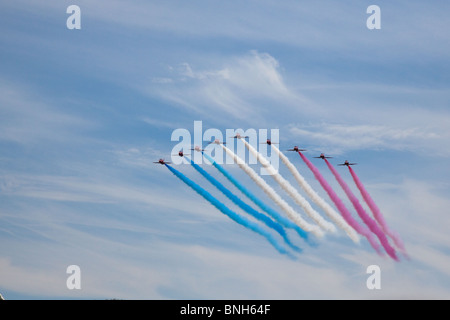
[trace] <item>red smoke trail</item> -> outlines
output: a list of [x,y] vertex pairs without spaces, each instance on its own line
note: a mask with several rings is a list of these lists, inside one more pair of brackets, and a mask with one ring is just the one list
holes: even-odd
[[390,245],[386,236],[378,226],[378,225],[366,212],[348,186],[333,166],[329,163],[327,159],[324,159],[327,165],[334,175],[336,179],[339,183],[345,192],[355,208],[358,214],[364,222],[369,228],[379,239],[382,245],[385,249],[389,256],[395,260],[399,261],[394,248]]
[[390,230],[380,210],[367,191],[362,183],[359,178],[351,167],[349,166],[349,170],[352,176],[354,181],[360,192],[362,196],[371,210],[374,216],[377,221],[381,226],[384,232],[390,236],[393,240],[396,246],[401,250],[406,253],[405,247],[399,237],[394,232]]
[[359,242],[359,237],[355,229],[351,227],[345,219],[338,213],[320,196],[316,192],[305,179],[291,162],[286,155],[283,154],[275,145],[271,145],[272,149],[277,153],[282,161],[287,167],[295,179],[308,196],[327,214],[329,218],[335,222],[340,228],[344,230],[351,239],[355,242]]
[[301,157],[306,164],[313,173],[316,178],[320,183],[340,212],[345,220],[360,234],[366,237],[374,249],[380,254],[381,254],[380,246],[376,241],[373,236],[370,232],[366,227],[362,226],[356,221],[332,188],[314,165],[300,152],[298,152]]

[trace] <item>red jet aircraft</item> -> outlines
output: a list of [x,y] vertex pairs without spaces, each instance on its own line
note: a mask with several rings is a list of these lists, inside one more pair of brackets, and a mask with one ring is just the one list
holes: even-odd
[[289,151],[294,151],[298,152],[302,151],[306,151],[306,149],[301,149],[297,146],[294,146],[294,148],[286,150]]
[[272,143],[270,139],[267,139],[266,142],[262,142],[261,144],[267,144],[269,145],[274,144],[278,144],[274,142],[273,141]]
[[184,154],[183,151],[179,151],[178,154],[178,156],[183,157],[185,155],[190,155],[188,154]]
[[165,164],[169,164],[172,162],[167,162],[163,160],[165,159],[159,159],[159,161],[155,162],[152,163],[158,163],[164,165]]
[[358,164],[356,163],[349,163],[346,159],[345,162],[341,164],[339,164],[337,165],[344,166],[349,166]]
[[325,156],[322,152],[321,155],[317,157],[313,157],[316,158],[322,158],[323,159],[327,158],[331,158],[333,157]]

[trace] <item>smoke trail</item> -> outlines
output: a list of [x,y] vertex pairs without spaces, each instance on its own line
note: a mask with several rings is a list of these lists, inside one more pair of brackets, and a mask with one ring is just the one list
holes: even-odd
[[183,174],[169,165],[165,164],[166,167],[176,176],[208,201],[223,213],[236,222],[253,231],[263,236],[282,254],[286,254],[292,258],[295,258],[282,247],[278,243],[272,236],[271,234],[262,229],[256,224],[246,218],[239,215],[233,211],[228,208],[208,192],[200,186],[193,181],[188,178]]
[[336,169],[329,163],[327,159],[324,159],[327,165],[332,172],[352,203],[359,215],[364,222],[369,228],[379,239],[382,245],[385,249],[389,256],[391,256],[394,260],[399,261],[394,248],[389,244],[388,240],[385,235],[378,226],[376,222],[367,214],[357,199],[343,179],[340,176]]
[[302,250],[293,244],[289,239],[285,231],[282,226],[265,215],[255,210],[250,206],[244,202],[230,191],[222,184],[192,160],[186,157],[193,167],[201,174],[212,184],[217,188],[225,195],[234,203],[251,215],[264,223],[269,227],[272,228],[280,234],[288,245],[295,250],[300,252]]
[[324,232],[314,225],[312,225],[303,219],[300,214],[295,211],[288,203],[281,198],[271,186],[267,184],[265,180],[261,178],[258,174],[239,157],[232,151],[223,145],[220,145],[228,155],[230,155],[243,171],[247,173],[264,192],[278,205],[297,226],[296,230],[299,234],[299,235],[305,239],[308,239],[308,235],[303,231],[311,232],[317,236],[322,237]]
[[308,167],[313,173],[315,177],[319,182],[323,188],[327,193],[342,215],[345,220],[360,234],[366,237],[371,244],[378,253],[381,253],[380,248],[378,244],[373,237],[372,233],[366,227],[362,226],[356,221],[340,199],[317,168],[299,151],[299,154]]
[[275,145],[271,145],[272,149],[278,154],[282,161],[288,168],[298,183],[301,187],[306,193],[319,207],[323,209],[326,214],[342,229],[346,232],[349,237],[355,242],[359,242],[359,237],[353,228],[344,220],[342,216],[337,213],[323,198],[319,196],[299,172],[297,169],[289,160]]
[[238,181],[227,171],[213,159],[207,154],[202,151],[203,156],[209,161],[235,186],[260,208],[267,213],[274,219],[280,223],[284,226],[288,228],[299,229],[302,237],[306,236],[306,233],[291,221],[284,217],[280,215],[280,214],[269,207],[256,196],[252,193],[246,188]]
[[319,226],[326,230],[335,232],[336,230],[335,226],[321,217],[319,213],[313,209],[308,201],[301,195],[297,191],[288,181],[283,178],[263,156],[246,141],[243,139],[239,139],[244,143],[247,148],[257,159],[261,164],[269,173],[272,177],[295,201]]
[[368,205],[377,221],[381,226],[384,232],[390,236],[393,240],[395,244],[402,252],[406,253],[405,247],[400,239],[397,234],[390,230],[380,210],[367,191],[362,183],[359,178],[354,171],[349,165],[348,168],[352,176],[354,181],[358,188],[362,196]]

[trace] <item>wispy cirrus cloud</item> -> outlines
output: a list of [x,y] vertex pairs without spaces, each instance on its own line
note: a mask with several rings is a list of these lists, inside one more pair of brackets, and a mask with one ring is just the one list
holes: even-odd
[[446,150],[441,148],[440,142],[448,137],[442,137],[443,132],[434,130],[424,127],[399,127],[377,124],[344,124],[328,123],[324,123],[309,125],[290,125],[289,132],[294,137],[296,137],[302,141],[308,141],[308,144],[315,145],[318,150],[325,149],[334,154],[340,154],[346,151],[359,150],[382,150],[413,151],[418,149],[422,152],[425,148],[446,156],[450,155]]
[[0,140],[21,143],[29,143],[39,141],[64,141],[76,139],[78,133],[83,129],[92,128],[94,124],[89,120],[73,114],[69,114],[64,108],[59,108],[48,101],[34,90],[24,85],[20,85],[0,78]]
[[[199,204],[196,200],[189,197],[173,195],[164,191],[159,190],[155,185],[142,186],[140,187],[118,181],[107,181],[105,177],[98,178],[88,177],[29,175],[5,174],[0,176],[0,190],[3,196],[16,197],[63,202],[109,204],[123,204],[127,203],[132,206],[144,207],[171,208],[175,210],[179,210],[179,203],[173,199],[182,199],[186,206],[183,211],[190,212],[194,214],[209,215],[209,205],[204,203]],[[135,167],[139,165],[134,162],[130,164],[127,160],[125,164]],[[127,152],[135,152],[131,150]]]
[[[443,110],[449,95],[442,89],[424,89],[406,85],[395,87],[377,84],[350,82],[326,82],[321,85],[299,86],[292,77],[288,83],[279,62],[270,54],[253,51],[251,53],[226,60],[221,67],[211,69],[194,68],[188,63],[181,64],[172,70],[175,74],[170,82],[147,88],[148,92],[181,107],[187,107],[197,115],[218,121],[223,117],[244,122],[251,126],[263,126],[268,122],[281,128],[291,135],[291,139],[299,138],[334,153],[340,153],[351,150],[404,150],[411,151],[420,149],[446,156],[450,155],[443,146],[448,146],[450,134],[447,129],[450,124],[450,115]],[[431,102],[433,108],[427,109]]]
[[[271,54],[252,51],[250,53],[226,59],[222,62],[222,66],[215,69],[197,69],[189,63],[182,63],[177,67],[171,69],[177,74],[169,81],[165,81],[157,86],[147,86],[144,90],[148,93],[158,96],[163,99],[187,108],[202,116],[215,119],[220,122],[220,117],[225,116],[234,118],[240,121],[256,123],[264,123],[266,116],[273,113],[273,105],[280,109],[277,113],[298,111],[298,108],[307,104],[306,99],[298,92],[290,88],[285,82],[279,62]],[[303,112],[309,112],[308,108],[303,107]]]
[[[215,38],[259,41],[263,41],[303,48],[311,48],[339,54],[351,55],[356,59],[362,60],[379,59],[399,60],[407,58],[411,59],[425,54],[440,58],[448,56],[449,35],[443,31],[448,23],[447,10],[449,4],[441,0],[438,7],[418,1],[399,1],[395,3],[382,3],[382,28],[378,34],[369,34],[365,24],[368,17],[366,10],[371,3],[338,3],[330,0],[306,5],[297,1],[274,2],[270,0],[242,2],[230,1],[219,6],[207,5],[207,0],[198,3],[202,10],[196,6],[173,1],[161,3],[152,3],[140,0],[130,3],[114,0],[96,2],[80,0],[78,4],[90,21],[100,21],[114,26],[153,32],[164,32],[171,35],[187,35],[194,38]],[[51,3],[47,1],[36,1],[32,4],[43,10],[58,10],[68,7],[60,3]],[[31,11],[32,7],[26,0],[16,1],[23,8]],[[350,53],[348,47],[354,49]]]
[[[382,4],[382,30],[371,32],[365,26],[367,3],[341,3],[330,1],[305,4],[297,1],[226,1],[215,7],[208,2],[89,1],[81,0],[77,3],[82,8],[82,30],[72,32],[65,29],[65,10],[71,1],[19,0],[0,4],[2,32],[4,76],[18,82],[0,81],[0,141],[2,145],[0,180],[0,234],[5,249],[0,260],[0,282],[10,290],[37,296],[70,296],[65,287],[65,267],[74,260],[87,270],[82,295],[133,298],[236,298],[236,292],[243,298],[367,298],[418,296],[448,297],[448,227],[446,190],[434,189],[437,180],[446,181],[445,166],[436,166],[435,176],[426,177],[427,183],[408,181],[378,188],[367,184],[391,224],[405,239],[414,260],[394,267],[377,258],[371,251],[343,244],[341,240],[324,242],[319,248],[305,252],[298,264],[283,260],[260,241],[225,218],[175,180],[163,166],[150,163],[167,154],[171,128],[192,126],[192,119],[208,119],[213,126],[281,128],[282,142],[304,141],[327,152],[378,150],[425,150],[448,156],[449,127],[446,61],[449,56],[448,16],[444,0],[437,6],[418,1],[387,2]],[[367,293],[365,266],[375,263],[382,265],[384,290]],[[399,180],[395,169],[378,167],[375,159],[369,159],[367,168],[376,175],[382,174]],[[73,105],[89,105],[74,111],[64,106],[67,97],[76,100]],[[99,116],[91,117],[96,104],[107,106]],[[103,130],[88,133],[92,118]],[[422,171],[423,167],[408,168],[411,175]],[[266,281],[273,269],[279,271],[270,282]],[[62,73],[71,81],[61,82]],[[173,66],[166,72],[160,70],[167,65]],[[287,277],[300,272],[304,277]],[[423,165],[423,158],[411,157]],[[180,169],[192,175],[187,166]],[[101,142],[92,146],[90,139]]]

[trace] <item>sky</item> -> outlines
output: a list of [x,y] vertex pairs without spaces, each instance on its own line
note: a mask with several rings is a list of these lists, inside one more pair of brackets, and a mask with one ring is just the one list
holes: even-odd
[[[34,1],[21,0],[0,2],[0,249],[0,293],[7,299],[450,299],[450,220],[448,216],[450,184],[450,36],[448,32],[450,4],[446,1],[305,1],[117,1]],[[356,244],[341,230],[318,239],[314,248],[288,228],[288,237],[303,250],[292,259],[278,252],[266,239],[228,218],[163,166],[153,163],[161,158],[178,163],[172,165],[235,212],[248,217],[186,162],[180,163],[174,132],[190,132],[185,151],[197,143],[207,147],[209,129],[227,139],[227,130],[256,130],[260,135],[254,147],[274,159],[264,142],[273,133],[278,135],[278,146],[316,192],[334,208],[333,203],[298,154],[285,151],[295,145],[308,149],[303,154],[314,163],[357,220],[357,213],[322,159],[312,158],[324,152],[370,214],[346,167],[336,166],[346,160],[358,163],[353,168],[381,210],[389,227],[402,238],[409,256],[398,261],[377,254],[364,237]],[[224,164],[224,168],[268,205],[281,211],[236,164]],[[305,213],[269,175],[260,175],[290,205],[306,218]],[[249,201],[212,166],[205,162],[199,165],[245,201]],[[369,5],[379,5],[381,29],[369,29],[366,24]],[[377,265],[381,271],[381,289],[368,289],[368,266]],[[75,3],[81,10],[80,29],[69,29],[67,8]],[[68,289],[68,266],[79,266],[81,289]],[[304,195],[289,171],[280,161],[277,166],[278,172]],[[228,146],[238,148],[241,142],[228,139]],[[262,165],[250,162],[250,166],[259,173]],[[321,208],[311,205],[323,216]],[[200,135],[195,125],[201,123]]]

